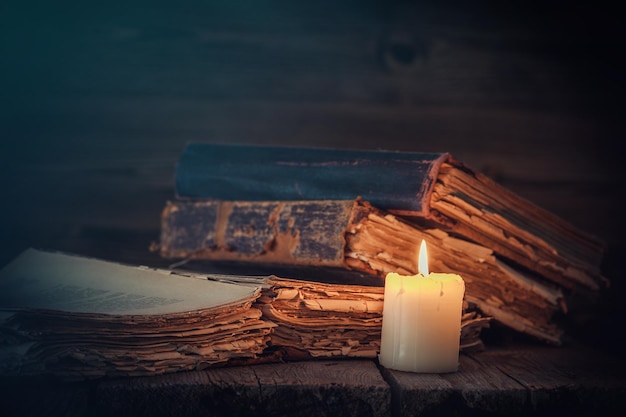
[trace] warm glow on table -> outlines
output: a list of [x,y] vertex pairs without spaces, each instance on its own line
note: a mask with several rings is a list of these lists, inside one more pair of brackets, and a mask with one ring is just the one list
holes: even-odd
[[425,241],[422,241],[418,266],[419,274],[412,276],[405,276],[394,273],[387,274],[385,284],[381,345],[379,360],[382,365],[391,369],[414,372],[433,373],[452,372],[458,370],[458,363],[462,306],[465,287],[462,279],[458,274],[436,273],[429,273]]

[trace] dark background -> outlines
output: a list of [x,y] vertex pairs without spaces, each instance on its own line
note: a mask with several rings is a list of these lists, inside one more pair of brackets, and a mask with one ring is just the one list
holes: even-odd
[[68,251],[113,260],[157,266],[168,264],[147,248],[158,239],[160,214],[165,202],[173,197],[173,168],[186,142],[196,141],[446,152],[608,243],[605,271],[613,284],[601,306],[600,323],[590,322],[587,337],[609,347],[618,345],[624,314],[624,279],[626,244],[621,196],[624,190],[623,118],[626,71],[620,59],[624,49],[623,15],[607,3],[494,1],[478,2],[323,1],[258,1],[154,2],[104,2],[100,5],[65,1],[41,2],[8,0],[0,4],[0,186],[3,192],[0,213],[0,266],[29,246]]

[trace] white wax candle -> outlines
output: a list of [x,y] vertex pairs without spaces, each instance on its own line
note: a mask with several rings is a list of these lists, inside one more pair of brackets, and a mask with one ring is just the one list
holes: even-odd
[[459,275],[442,273],[428,273],[426,266],[425,272],[412,276],[405,276],[394,273],[387,274],[385,283],[382,332],[379,362],[387,368],[404,371],[428,373],[442,373],[458,371],[458,365],[462,304],[465,288],[464,282]]

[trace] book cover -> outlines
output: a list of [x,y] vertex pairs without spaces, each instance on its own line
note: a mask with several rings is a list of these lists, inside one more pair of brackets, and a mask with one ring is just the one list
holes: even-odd
[[428,202],[439,167],[450,156],[445,153],[417,153],[316,148],[190,143],[185,148],[177,164],[175,175],[175,187],[176,197],[182,199],[201,199],[262,201],[275,200],[351,200],[360,196],[379,208],[408,215],[427,216],[429,208]]

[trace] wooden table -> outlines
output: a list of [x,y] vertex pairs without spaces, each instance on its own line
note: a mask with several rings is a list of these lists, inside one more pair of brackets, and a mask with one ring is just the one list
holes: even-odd
[[227,367],[159,376],[79,382],[62,382],[49,378],[5,378],[1,380],[2,387],[0,405],[3,415],[116,416],[293,416],[407,416],[420,415],[507,416],[511,415],[530,416],[558,415],[577,416],[593,416],[622,415],[626,408],[626,359],[579,344],[557,347],[517,342],[500,346],[488,346],[484,351],[461,354],[459,372],[444,374],[414,374],[384,369],[374,360],[323,360]]

